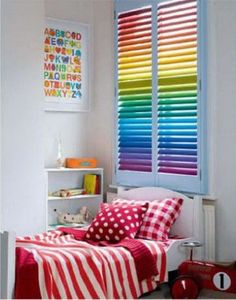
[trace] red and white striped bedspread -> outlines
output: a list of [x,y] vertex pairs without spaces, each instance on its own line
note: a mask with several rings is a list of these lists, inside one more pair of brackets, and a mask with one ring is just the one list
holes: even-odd
[[82,299],[107,299],[112,298],[120,299],[137,298],[144,293],[154,290],[160,282],[166,281],[167,277],[166,264],[166,257],[165,250],[167,245],[159,242],[141,240],[150,250],[156,261],[159,273],[157,277],[139,282],[138,280],[133,257],[129,251],[122,247],[114,247],[110,246],[106,247],[93,246],[83,241],[75,240],[72,235],[64,235],[59,230],[32,237],[17,238],[17,247],[23,247],[32,253],[38,265],[38,275],[40,292],[42,297],[52,299],[58,298],[62,299],[65,298],[69,299],[73,298]]

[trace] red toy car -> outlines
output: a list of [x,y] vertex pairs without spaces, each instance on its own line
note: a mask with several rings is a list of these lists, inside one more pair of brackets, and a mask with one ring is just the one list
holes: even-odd
[[203,288],[231,293],[236,293],[236,261],[229,265],[190,260],[184,262],[179,266],[178,271],[179,275],[174,281],[171,285],[171,295],[173,299],[192,299],[197,298],[201,289]]

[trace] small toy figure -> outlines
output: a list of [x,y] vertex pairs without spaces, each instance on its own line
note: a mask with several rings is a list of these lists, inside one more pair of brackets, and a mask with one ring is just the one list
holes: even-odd
[[87,224],[91,216],[91,215],[87,207],[85,206],[83,206],[79,211],[79,213],[77,214],[63,213],[57,212],[56,208],[54,211],[56,211],[58,215],[58,220],[59,224],[70,224],[74,223],[83,224]]

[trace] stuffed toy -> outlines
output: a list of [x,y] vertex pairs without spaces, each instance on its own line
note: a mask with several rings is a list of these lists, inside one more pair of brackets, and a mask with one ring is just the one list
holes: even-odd
[[73,223],[86,224],[90,218],[91,216],[91,215],[87,207],[85,206],[83,206],[79,211],[79,213],[77,214],[65,213],[61,213],[56,210],[57,209],[53,210],[56,211],[58,215],[58,223],[61,224],[69,224]]

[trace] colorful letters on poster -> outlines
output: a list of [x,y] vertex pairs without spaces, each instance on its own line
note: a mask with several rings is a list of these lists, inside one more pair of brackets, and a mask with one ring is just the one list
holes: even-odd
[[77,100],[81,98],[81,61],[81,34],[73,31],[67,31],[46,27],[44,33],[44,94],[48,97],[56,97],[64,99]]

